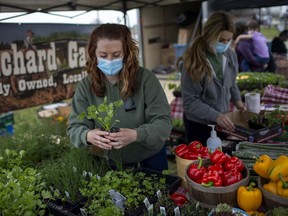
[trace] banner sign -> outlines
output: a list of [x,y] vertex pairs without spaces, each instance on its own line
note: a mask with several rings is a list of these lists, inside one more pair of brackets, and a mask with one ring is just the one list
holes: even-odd
[[16,110],[39,105],[61,101],[72,97],[77,83],[88,74],[83,69],[86,62],[86,46],[89,35],[96,26],[92,25],[56,24],[27,24],[1,23],[0,28],[1,33],[0,40],[0,113]]

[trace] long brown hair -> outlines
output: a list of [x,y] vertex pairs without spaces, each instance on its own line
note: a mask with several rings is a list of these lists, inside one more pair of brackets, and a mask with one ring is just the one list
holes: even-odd
[[204,25],[201,35],[197,36],[190,47],[186,51],[183,56],[184,66],[186,70],[190,75],[194,81],[200,81],[206,75],[211,78],[212,74],[212,70],[208,62],[205,52],[214,53],[213,49],[210,45],[217,42],[219,35],[222,31],[228,31],[234,33],[234,25],[233,20],[231,16],[224,12],[216,12],[212,14]]
[[103,24],[98,27],[94,29],[89,38],[88,44],[87,48],[88,54],[86,65],[86,69],[87,73],[91,76],[92,82],[92,89],[95,94],[99,96],[103,97],[105,92],[105,77],[103,73],[98,69],[97,64],[96,50],[98,41],[102,39],[117,40],[121,40],[123,48],[124,54],[123,63],[124,65],[119,75],[119,78],[121,82],[121,93],[124,98],[127,98],[131,96],[135,93],[137,85],[136,79],[139,66],[139,60],[138,58],[139,50],[137,46],[137,42],[132,38],[131,33],[128,27],[124,25],[118,24],[111,24]]

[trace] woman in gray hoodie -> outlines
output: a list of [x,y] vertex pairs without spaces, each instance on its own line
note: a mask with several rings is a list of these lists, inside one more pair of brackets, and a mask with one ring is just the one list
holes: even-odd
[[[217,12],[212,14],[204,25],[202,32],[194,41],[184,54],[182,58],[181,75],[181,83],[183,102],[185,132],[188,143],[192,141],[199,140],[204,146],[209,137],[211,129],[207,124],[216,124],[232,132],[235,128],[233,122],[224,114],[230,111],[230,100],[241,111],[245,110],[245,106],[242,102],[239,89],[236,83],[236,78],[238,71],[238,62],[236,54],[230,47],[234,32],[234,26],[233,19],[227,13],[221,12]],[[224,137],[218,133],[221,139]]]

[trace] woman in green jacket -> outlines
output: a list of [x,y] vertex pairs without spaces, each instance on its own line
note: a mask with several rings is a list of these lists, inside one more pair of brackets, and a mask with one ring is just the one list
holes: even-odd
[[[139,52],[136,42],[132,39],[130,30],[127,26],[118,24],[103,24],[94,29],[90,36],[87,49],[88,55],[86,66],[87,76],[79,82],[72,101],[72,110],[69,117],[69,123],[67,131],[72,143],[77,147],[92,147],[102,150],[111,161],[117,154],[123,165],[129,166],[139,164],[143,167],[161,171],[168,169],[167,156],[166,157],[165,141],[170,134],[172,128],[169,103],[162,87],[156,76],[148,70],[139,66],[138,54]],[[121,121],[115,125],[120,128],[119,132],[112,133],[100,130],[101,126],[97,121],[88,119],[80,120],[79,115],[91,105],[98,105],[103,103],[104,97],[107,97],[109,103],[122,99],[124,102],[124,106],[120,107],[117,112],[117,119]]]

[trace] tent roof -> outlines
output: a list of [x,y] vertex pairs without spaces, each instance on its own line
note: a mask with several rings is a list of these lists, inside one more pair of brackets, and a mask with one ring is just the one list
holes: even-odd
[[55,11],[80,11],[103,10],[116,10],[125,12],[125,11],[133,9],[151,6],[163,6],[181,3],[194,2],[201,2],[204,0],[56,0],[0,0],[0,12],[25,12],[29,13],[38,12],[43,12],[45,13]]
[[256,8],[278,6],[283,5],[287,5],[287,0],[222,0],[0,0],[0,12],[25,12],[27,13],[42,12],[46,13],[56,11],[80,11],[103,10],[116,10],[124,12],[133,9],[147,7],[159,7],[182,3],[197,2],[210,1],[212,4],[212,8],[216,10],[242,9],[245,8]]
[[213,9],[217,10],[221,10],[240,9],[259,8],[270,7],[277,6],[288,5],[288,4],[287,0],[239,0],[214,0],[212,4]]

